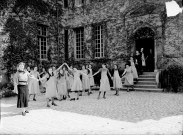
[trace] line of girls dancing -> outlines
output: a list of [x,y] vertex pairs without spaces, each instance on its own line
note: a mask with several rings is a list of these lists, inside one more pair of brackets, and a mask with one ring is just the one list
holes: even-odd
[[[50,107],[50,101],[52,106],[57,106],[54,100],[56,98],[60,100],[67,99],[65,98],[70,98],[70,101],[79,100],[79,96],[82,96],[82,92],[87,92],[88,96],[92,94],[91,89],[95,85],[94,80],[94,76],[100,73],[101,75],[99,92],[97,100],[101,98],[100,97],[101,93],[103,93],[103,98],[106,99],[106,92],[111,90],[108,74],[112,81],[113,79],[113,87],[116,91],[115,95],[119,97],[119,90],[124,86],[130,86],[134,84],[134,79],[138,79],[138,75],[132,56],[129,62],[125,65],[125,69],[121,77],[120,77],[117,65],[114,65],[113,77],[106,66],[106,64],[102,64],[102,66],[94,75],[93,73],[91,65],[86,66],[82,66],[82,70],[78,70],[77,68],[71,66],[69,67],[67,63],[63,63],[58,69],[52,67],[48,68],[47,72],[44,70],[40,75],[35,66],[32,71],[25,69],[25,63],[22,62],[18,64],[16,73],[14,77],[14,82],[15,92],[16,90],[18,95],[17,102],[17,108],[22,108],[22,115],[24,116],[30,112],[26,109],[28,106],[28,102],[30,99],[31,95],[33,95],[33,101],[36,101],[36,94],[40,93],[39,82],[41,82],[42,87],[45,88],[45,95],[47,103],[47,107]],[[70,97],[69,92],[73,92],[72,96],[76,95],[74,97]],[[122,79],[124,79],[124,84],[122,84]],[[83,76],[81,81],[80,76]],[[126,90],[129,91],[129,89]]]

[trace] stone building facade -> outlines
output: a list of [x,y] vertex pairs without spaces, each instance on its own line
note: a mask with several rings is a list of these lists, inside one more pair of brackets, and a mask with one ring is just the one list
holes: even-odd
[[[136,50],[138,50],[143,47],[146,53],[150,53],[154,57],[150,64],[153,68],[152,71],[163,68],[167,65],[172,62],[176,62],[181,63],[183,54],[183,31],[183,18],[181,13],[175,17],[167,18],[165,4],[166,0],[95,0],[75,0],[73,1],[69,0],[64,2],[64,16],[61,17],[64,19],[63,28],[65,29],[62,31],[65,38],[63,38],[64,42],[64,59],[68,60],[72,60],[80,63],[82,62],[87,63],[92,62],[92,63],[104,61],[108,62],[110,64],[115,63],[123,67],[125,63],[130,57],[130,56],[134,56]],[[181,7],[180,1],[178,1]]]

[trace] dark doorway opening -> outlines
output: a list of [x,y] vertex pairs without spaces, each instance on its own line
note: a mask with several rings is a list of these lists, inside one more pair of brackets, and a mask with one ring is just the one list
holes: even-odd
[[135,48],[140,52],[141,48],[144,48],[144,53],[146,61],[146,65],[144,71],[147,72],[154,72],[155,66],[155,57],[154,53],[155,55],[154,44],[155,44],[154,39],[154,33],[150,28],[146,27],[147,28],[142,28],[138,30],[136,34],[136,38],[135,42],[136,46]]

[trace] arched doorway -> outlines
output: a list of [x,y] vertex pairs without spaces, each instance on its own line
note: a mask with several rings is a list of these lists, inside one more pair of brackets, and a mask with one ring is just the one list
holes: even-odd
[[139,29],[134,33],[135,43],[135,52],[136,50],[140,51],[142,47],[143,49],[144,47],[144,53],[146,61],[146,65],[144,71],[149,72],[154,72],[155,68],[155,42],[154,38],[155,34],[153,30],[151,28],[147,27],[143,27]]

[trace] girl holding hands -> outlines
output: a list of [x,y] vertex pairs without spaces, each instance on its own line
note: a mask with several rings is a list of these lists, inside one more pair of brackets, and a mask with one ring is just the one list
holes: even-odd
[[107,69],[105,64],[102,64],[102,68],[98,69],[100,70],[96,72],[93,76],[94,76],[99,73],[101,73],[100,87],[99,92],[98,99],[100,99],[100,95],[102,91],[103,93],[104,91],[103,98],[106,99],[106,95],[105,97],[106,91],[110,91],[110,89],[111,91],[110,86],[109,80],[107,74],[108,72],[110,77],[111,77],[111,75],[108,69]]

